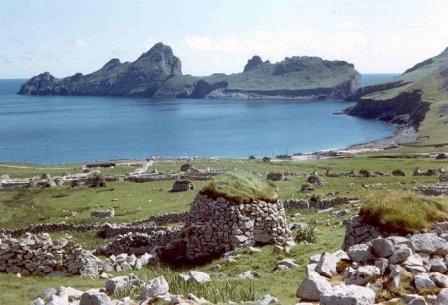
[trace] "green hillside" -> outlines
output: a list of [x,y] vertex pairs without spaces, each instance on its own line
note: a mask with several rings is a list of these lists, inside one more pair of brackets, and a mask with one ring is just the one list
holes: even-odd
[[362,96],[360,100],[360,104],[367,101],[384,101],[384,103],[396,103],[399,96],[405,92],[412,92],[416,90],[421,90],[422,94],[422,102],[427,103],[429,107],[424,118],[420,123],[418,127],[418,141],[413,147],[403,147],[399,150],[425,151],[432,150],[430,151],[448,150],[448,48],[437,56],[424,61],[407,70],[402,74],[394,78],[391,82],[400,82],[400,86],[390,89],[372,92]]

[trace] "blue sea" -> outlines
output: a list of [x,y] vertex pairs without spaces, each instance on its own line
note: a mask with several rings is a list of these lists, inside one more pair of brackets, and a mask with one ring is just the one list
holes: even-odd
[[[261,156],[341,148],[354,144],[391,136],[394,130],[392,126],[358,118],[332,114],[354,104],[338,100],[324,101],[267,100],[197,100],[191,99],[169,100],[155,100],[139,98],[89,97],[56,97],[20,96],[15,94],[24,80],[0,80],[0,161],[9,162],[57,163],[80,162],[121,158],[145,158],[152,155],[177,157],[182,156],[246,158],[250,155]],[[393,75],[363,75],[363,84],[389,80]]]

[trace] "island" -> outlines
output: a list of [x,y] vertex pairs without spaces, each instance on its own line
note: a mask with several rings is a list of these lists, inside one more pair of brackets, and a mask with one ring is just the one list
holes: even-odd
[[63,78],[56,78],[48,72],[43,73],[33,77],[22,85],[18,94],[25,95],[62,95],[85,96],[125,96],[167,99],[176,98],[218,98],[227,99],[280,98],[307,99],[343,99],[353,95],[359,87],[360,79],[360,74],[355,70],[354,65],[343,61],[330,61],[315,57],[301,56],[287,57],[283,61],[275,63],[264,61],[256,55],[249,59],[241,73],[229,74],[217,73],[204,77],[200,77],[182,74],[181,60],[174,55],[171,47],[158,42],[148,51],[142,54],[136,61],[121,63],[119,59],[112,59],[97,71],[84,75],[80,73]]

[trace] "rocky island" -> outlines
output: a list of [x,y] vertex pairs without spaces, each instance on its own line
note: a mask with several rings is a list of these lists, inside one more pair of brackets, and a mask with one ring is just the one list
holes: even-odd
[[182,74],[181,62],[179,58],[174,55],[171,47],[158,43],[148,51],[144,53],[135,61],[121,63],[119,59],[113,59],[108,62],[99,70],[86,75],[80,73],[64,78],[56,78],[47,71],[32,78],[22,85],[18,94],[25,95],[128,96],[154,98],[235,98],[242,99],[255,98],[342,99],[351,96],[359,86],[360,75],[355,69],[353,65],[344,61],[330,61],[315,57],[300,56],[288,57],[282,61],[275,63],[264,61],[258,56],[254,56],[247,62],[242,73],[229,74],[217,73],[204,77],[199,77]]

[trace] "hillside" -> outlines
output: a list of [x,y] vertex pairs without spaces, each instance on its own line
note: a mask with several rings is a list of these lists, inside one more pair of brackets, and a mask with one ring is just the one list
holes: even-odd
[[400,75],[396,77],[389,83],[377,84],[360,88],[348,100],[358,101],[357,105],[346,110],[347,114],[373,119],[377,119],[387,122],[412,125],[418,130],[418,140],[413,149],[426,150],[431,147],[436,150],[443,146],[448,147],[448,47],[443,53],[417,64]]
[[296,98],[300,99],[321,98],[329,98],[340,99],[351,95],[359,86],[360,74],[355,70],[353,65],[343,61],[330,61],[315,57],[288,57],[283,61],[277,63],[263,62],[259,56],[255,56],[249,60],[244,68],[243,72],[229,75],[217,73],[210,76],[200,77],[182,74],[181,61],[173,53],[172,49],[168,46],[158,43],[147,52],[143,54],[134,62],[121,63],[118,59],[112,59],[100,69],[90,74],[84,75],[80,73],[60,79],[54,77],[48,72],[35,76],[23,85],[18,93],[24,95],[83,95],[106,96],[133,96],[155,98]]

